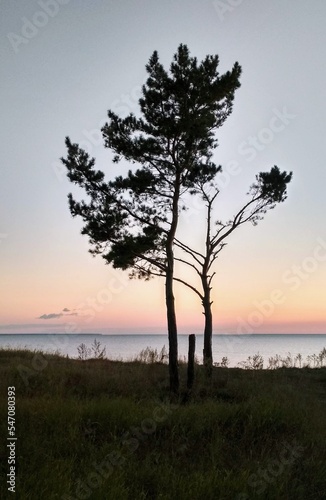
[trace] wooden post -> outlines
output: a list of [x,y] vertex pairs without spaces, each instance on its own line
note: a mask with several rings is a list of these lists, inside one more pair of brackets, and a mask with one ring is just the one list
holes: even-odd
[[196,338],[194,334],[190,334],[192,335],[189,335],[189,340],[188,361],[187,382],[187,387],[190,391],[192,387],[194,382],[194,378],[195,350]]

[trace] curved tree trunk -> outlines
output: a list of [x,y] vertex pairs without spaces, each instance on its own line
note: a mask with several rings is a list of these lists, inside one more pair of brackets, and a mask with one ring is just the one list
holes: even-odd
[[170,386],[170,391],[178,395],[179,387],[178,358],[178,350],[177,327],[175,308],[175,301],[173,289],[174,267],[174,256],[173,245],[178,223],[178,208],[180,193],[180,179],[178,174],[176,177],[172,208],[172,217],[170,230],[167,236],[166,245],[166,252],[167,262],[165,287],[168,331],[169,347],[169,364]]

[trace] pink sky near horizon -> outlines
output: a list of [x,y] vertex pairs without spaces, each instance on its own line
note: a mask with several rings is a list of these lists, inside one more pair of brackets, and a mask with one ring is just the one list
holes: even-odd
[[[49,259],[44,258],[52,243],[48,240],[37,263],[31,247],[29,263],[17,261],[15,253],[10,252],[10,248],[1,248],[8,262],[12,261],[12,273],[3,273],[1,285],[0,333],[43,332],[54,331],[62,333],[93,332],[115,329],[130,331],[144,329],[166,331],[166,318],[163,279],[156,278],[148,282],[129,280],[127,274],[105,265],[100,257],[92,258],[87,251],[86,241],[78,233],[74,220],[69,219],[69,231],[73,232],[73,240],[83,244],[65,248],[65,256],[61,263],[49,254]],[[268,235],[275,230],[282,215],[291,210],[293,203],[290,196],[284,205],[277,208],[255,228],[247,227],[234,236],[216,262],[212,293],[214,322],[214,333],[326,333],[326,310],[324,302],[324,289],[326,281],[326,244],[322,238],[312,238],[306,246],[302,243],[290,249],[276,241],[269,240]],[[199,297],[178,283],[175,290],[178,323],[180,332],[187,333],[193,330],[199,333],[203,327],[203,316]],[[193,229],[194,235],[200,242],[200,230]],[[53,314],[58,317],[42,320],[41,316]],[[203,213],[198,213],[198,229]],[[22,325],[13,327],[7,325]]]
[[[16,299],[20,305],[19,314],[9,294],[5,309],[8,312],[0,314],[0,333],[45,333],[49,332],[66,333],[112,333],[113,331],[131,333],[145,333],[166,332],[166,313],[164,303],[164,280],[155,280],[151,282],[129,281],[127,276],[102,264],[101,259],[91,259],[89,271],[93,276],[93,280],[85,279],[79,293],[74,295],[74,302],[70,290],[61,291],[60,280],[55,285],[47,283],[47,293],[40,299],[39,290],[28,292],[25,285],[16,289]],[[236,281],[228,275],[226,258],[224,274],[217,274],[217,286],[213,287],[213,295],[214,333],[326,333],[326,318],[322,296],[316,293],[316,276],[308,275],[305,281],[301,282],[297,290],[292,290],[289,286],[278,280],[250,285],[246,280],[246,273],[240,276],[241,269],[236,268],[239,282],[235,288]],[[204,317],[199,299],[191,292],[177,285],[176,290],[176,302],[179,333],[202,333]],[[326,273],[325,270],[318,278],[319,290]],[[50,319],[41,319],[45,315]],[[86,294],[81,290],[87,290]]]

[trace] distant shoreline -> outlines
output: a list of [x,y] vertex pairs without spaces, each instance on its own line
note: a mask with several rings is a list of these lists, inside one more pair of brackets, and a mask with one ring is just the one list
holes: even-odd
[[[42,333],[36,333],[38,332],[30,333],[11,333],[5,332],[0,334],[0,336],[9,335],[40,335],[44,336],[47,335],[52,336],[56,335],[79,336],[139,336],[166,336],[168,332],[164,333]],[[233,333],[213,333],[213,336],[239,336],[243,337],[260,336],[307,336],[305,335],[314,336],[326,336],[326,333],[245,333],[241,334]],[[179,333],[178,336],[188,336],[190,333]],[[195,336],[203,336],[203,333],[196,333]]]

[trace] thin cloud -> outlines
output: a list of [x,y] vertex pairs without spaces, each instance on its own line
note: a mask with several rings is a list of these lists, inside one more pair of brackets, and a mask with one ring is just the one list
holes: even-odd
[[48,314],[44,314],[37,318],[40,319],[45,319],[45,320],[57,318],[61,317],[64,315],[61,313],[52,313]]
[[67,308],[65,308],[59,313],[55,313],[43,314],[36,319],[48,320],[62,317],[71,316],[78,316],[78,312],[70,312],[71,310]]

